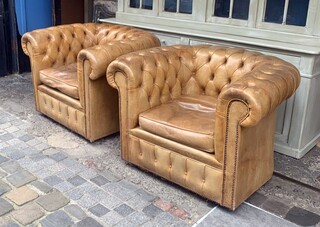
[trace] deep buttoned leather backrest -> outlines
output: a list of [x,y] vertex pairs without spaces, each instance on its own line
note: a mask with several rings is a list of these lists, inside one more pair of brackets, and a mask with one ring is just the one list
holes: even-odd
[[29,54],[25,43],[31,42],[34,55],[40,55],[42,56],[40,65],[44,68],[57,67],[63,65],[67,65],[76,62],[78,53],[82,50],[96,45],[103,44],[113,41],[125,40],[133,40],[138,39],[146,33],[142,30],[136,29],[132,27],[107,24],[100,24],[89,23],[85,24],[74,24],[57,26],[33,31],[25,34],[22,38],[22,45],[26,54]]
[[[173,47],[162,47],[163,52],[159,55],[146,54],[145,59],[147,59],[141,67],[141,73],[148,77],[148,72],[153,71],[158,72],[152,80],[158,80],[158,76],[163,77],[164,87],[161,92],[161,96],[166,97],[170,94],[173,98],[182,95],[203,95],[218,96],[223,88],[241,77],[252,70],[257,64],[263,61],[274,61],[279,59],[271,57],[265,56],[259,53],[255,52],[246,51],[240,48],[232,48],[209,46],[198,46],[194,47],[178,46]],[[150,52],[160,52],[160,49],[154,49]],[[167,73],[162,75],[162,67]],[[146,91],[150,90],[145,86]],[[141,84],[142,87],[147,84]]]

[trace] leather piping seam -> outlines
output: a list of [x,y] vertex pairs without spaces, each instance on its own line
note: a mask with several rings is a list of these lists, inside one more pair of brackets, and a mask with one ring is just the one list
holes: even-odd
[[[238,99],[234,99],[229,102],[227,108],[226,130],[226,138],[224,146],[225,151],[224,152],[223,174],[222,193],[222,199],[221,203],[224,204],[225,191],[225,187],[226,175],[225,173],[227,156],[228,132],[229,127],[230,111],[230,107],[233,102],[238,101],[239,101],[247,105],[243,100]],[[238,147],[239,137],[239,127],[241,124],[241,122],[249,115],[248,113],[238,122],[236,130],[235,149],[235,157],[233,167],[232,188],[232,193],[231,202],[233,209],[235,205],[234,203],[234,199],[235,195],[234,193],[235,189],[235,181],[236,176],[235,176],[237,164],[238,154],[239,145]]]

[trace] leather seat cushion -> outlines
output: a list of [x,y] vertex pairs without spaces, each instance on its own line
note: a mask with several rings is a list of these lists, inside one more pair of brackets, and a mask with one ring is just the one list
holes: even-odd
[[45,69],[40,71],[40,81],[45,85],[58,90],[68,96],[77,99],[79,99],[78,83],[77,76],[77,65],[76,63],[65,66],[61,66],[56,68],[51,68]]
[[202,96],[183,96],[168,103],[150,109],[144,112],[139,115],[139,124],[142,129],[151,133],[197,149],[211,153],[214,153],[214,133],[215,121],[216,105],[217,99],[213,97],[200,95]]

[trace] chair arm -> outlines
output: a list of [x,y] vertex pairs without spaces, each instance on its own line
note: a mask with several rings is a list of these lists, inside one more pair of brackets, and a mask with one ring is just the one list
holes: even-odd
[[107,68],[112,61],[118,57],[127,53],[158,46],[161,45],[159,41],[156,37],[152,35],[147,34],[143,37],[139,37],[139,39],[133,40],[128,39],[120,40],[113,41],[108,43],[94,46],[80,51],[78,57],[78,65],[83,65],[83,62],[87,60],[90,62],[91,68],[92,70],[89,76],[91,80],[95,80],[101,77],[106,75]]
[[300,82],[300,73],[294,66],[281,60],[277,59],[267,63],[261,62],[249,73],[238,80],[225,87],[219,95],[218,100],[217,113],[226,113],[228,106],[231,101],[239,100],[246,104],[249,112],[245,118],[241,122],[241,126],[248,127],[258,124],[260,120],[276,109],[281,103],[292,95],[298,87]]

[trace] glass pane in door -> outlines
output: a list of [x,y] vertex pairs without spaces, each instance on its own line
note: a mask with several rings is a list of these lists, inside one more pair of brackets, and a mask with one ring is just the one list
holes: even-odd
[[164,11],[171,12],[177,12],[177,0],[165,0],[165,2]]
[[266,5],[264,21],[267,22],[276,23],[281,24],[283,21],[284,5],[285,7],[285,0],[267,0],[267,4]]
[[129,6],[132,8],[140,8],[140,0],[130,0],[130,2]]
[[152,10],[153,4],[153,0],[142,0],[142,9],[147,9]]
[[229,18],[227,17],[229,17],[230,5],[230,0],[217,0],[215,1],[214,12],[214,16],[221,17]]
[[239,19],[247,20],[248,19],[248,15],[249,11],[250,0],[234,0],[233,5],[232,18]]
[[180,0],[179,13],[192,14],[192,7],[193,1],[191,0]]
[[309,0],[290,0],[289,3],[286,21],[286,24],[291,25],[301,26],[305,26],[306,24],[307,17],[309,4]]

